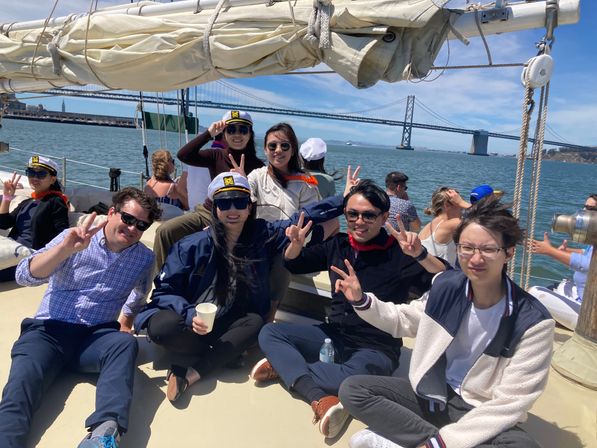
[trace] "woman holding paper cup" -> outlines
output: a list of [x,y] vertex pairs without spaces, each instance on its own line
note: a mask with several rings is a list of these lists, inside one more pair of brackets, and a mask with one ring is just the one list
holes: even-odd
[[[213,201],[213,224],[207,230],[190,235],[174,245],[157,280],[151,301],[138,315],[135,321],[136,331],[146,328],[148,336],[152,341],[173,352],[201,357],[189,368],[173,365],[168,375],[167,398],[173,402],[179,399],[189,386],[208,373],[237,359],[247,347],[254,343],[270,309],[271,295],[269,277],[272,260],[283,251],[287,242],[284,229],[295,223],[302,225],[306,218],[316,224],[337,217],[341,212],[342,197],[336,196],[307,207],[288,220],[270,222],[255,218],[255,209],[250,198],[249,181],[237,172],[224,172],[215,177],[208,188],[208,198]],[[211,305],[212,311],[204,311],[207,304]],[[213,329],[210,325],[209,318],[214,318]]]

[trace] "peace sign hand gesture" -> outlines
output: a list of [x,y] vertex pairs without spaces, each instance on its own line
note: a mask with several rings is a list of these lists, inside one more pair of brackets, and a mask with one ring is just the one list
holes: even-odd
[[3,199],[8,200],[12,200],[14,196],[20,180],[22,175],[19,175],[14,171],[11,179],[2,182],[3,184]]
[[294,224],[286,228],[285,233],[290,242],[285,251],[284,257],[290,260],[298,257],[303,247],[307,235],[312,226],[313,222],[309,221],[304,225],[303,225],[305,217],[304,212],[301,212],[297,224]]
[[233,167],[230,171],[235,172],[239,174],[244,177],[247,177],[245,171],[244,167],[245,165],[245,155],[241,154],[240,164],[237,164],[232,154],[229,154],[229,160],[230,160]]
[[344,262],[349,273],[347,273],[335,266],[331,266],[332,270],[342,278],[336,280],[335,287],[335,293],[342,292],[349,302],[357,302],[362,298],[363,294],[360,283],[356,275],[356,273],[349,261],[345,258]]
[[353,173],[350,165],[348,165],[347,171],[345,188],[343,196],[347,196],[348,195],[352,187],[356,186],[359,183],[360,179],[358,176],[359,173],[361,168],[362,167],[358,166],[357,167]]
[[398,242],[403,252],[404,253],[412,257],[416,257],[421,254],[423,250],[421,242],[417,233],[407,231],[401,219],[399,212],[396,216],[396,220],[399,230],[394,229],[389,222],[385,222],[386,229]]
[[91,227],[96,217],[96,212],[91,213],[80,226],[73,228],[69,231],[62,242],[62,249],[71,255],[77,252],[84,250],[89,246],[91,238],[98,232],[106,226],[107,220],[92,229]]

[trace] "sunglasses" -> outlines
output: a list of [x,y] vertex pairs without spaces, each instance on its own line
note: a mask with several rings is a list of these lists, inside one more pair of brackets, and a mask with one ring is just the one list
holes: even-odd
[[121,221],[128,226],[135,226],[139,231],[143,232],[147,230],[151,225],[151,223],[144,221],[140,220],[132,215],[123,211],[116,210],[121,216]]
[[586,204],[585,203],[584,208],[585,210],[590,211],[597,211],[597,206],[594,206]]
[[279,147],[280,147],[282,151],[286,152],[290,150],[292,145],[288,142],[279,142],[281,143],[274,142],[270,142],[268,143],[267,143],[266,147],[269,151],[273,152]]
[[250,202],[250,197],[238,197],[236,198],[228,198],[218,199],[214,200],[214,203],[218,209],[222,211],[226,211],[233,207],[237,210],[245,210],[248,206]]
[[40,171],[32,169],[33,168],[27,168],[25,171],[26,176],[30,178],[44,179],[45,178],[49,175],[49,172],[45,170],[40,170]]
[[237,134],[245,135],[249,134],[251,128],[247,125],[227,125],[225,129],[225,132],[232,135]]
[[345,216],[348,222],[356,222],[360,218],[366,223],[373,223],[382,213],[377,213],[370,211],[365,211],[361,213],[354,210],[345,210]]

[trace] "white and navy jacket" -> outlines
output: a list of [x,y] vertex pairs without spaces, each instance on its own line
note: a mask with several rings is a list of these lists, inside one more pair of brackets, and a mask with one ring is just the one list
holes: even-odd
[[[474,408],[458,421],[445,426],[433,437],[424,446],[435,447],[464,448],[474,447],[525,420],[527,412],[543,391],[547,381],[553,345],[554,321],[541,303],[505,276],[508,291],[507,306],[495,336],[462,380],[460,393],[463,400]],[[407,304],[397,305],[379,300],[372,294],[367,294],[367,300],[354,308],[364,320],[396,337],[416,337],[409,370],[409,378],[415,394],[429,401],[430,410],[442,408],[447,401],[446,360],[445,353],[472,303],[468,280],[461,270],[450,270],[437,275],[430,290],[420,299]]]

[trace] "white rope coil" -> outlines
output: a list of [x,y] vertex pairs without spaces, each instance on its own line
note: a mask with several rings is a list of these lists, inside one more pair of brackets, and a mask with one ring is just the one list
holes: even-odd
[[318,48],[323,49],[331,48],[330,16],[332,12],[332,0],[313,0],[313,8],[309,18],[307,34],[305,37],[306,40],[312,42],[319,42]]

